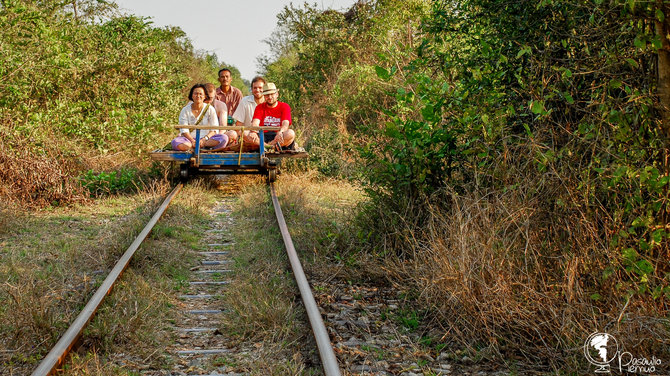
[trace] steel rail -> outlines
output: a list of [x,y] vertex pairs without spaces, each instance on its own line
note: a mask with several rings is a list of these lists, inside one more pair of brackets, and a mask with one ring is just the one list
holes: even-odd
[[84,328],[92,318],[102,302],[105,296],[110,292],[116,281],[129,263],[131,258],[165,211],[171,201],[181,189],[183,185],[179,183],[167,197],[148,223],[119,260],[102,284],[65,333],[33,372],[31,376],[40,376],[49,375],[55,372],[57,367],[61,365],[67,355],[81,335]]
[[305,275],[286,224],[276,193],[274,183],[270,183],[271,193],[274,209],[293,272],[300,291],[317,344],[324,371],[326,376],[340,376],[341,372],[334,353],[332,345],[321,316],[315,301],[310,287]]

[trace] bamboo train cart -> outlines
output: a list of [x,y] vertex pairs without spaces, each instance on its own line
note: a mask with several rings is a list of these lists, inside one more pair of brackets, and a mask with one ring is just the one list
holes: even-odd
[[[260,126],[242,126],[174,125],[173,128],[187,128],[196,130],[196,141],[195,148],[190,151],[178,151],[167,148],[155,150],[149,154],[154,161],[165,161],[178,163],[180,167],[180,180],[187,181],[191,176],[209,174],[257,174],[266,175],[269,182],[274,182],[280,172],[280,163],[282,158],[304,158],[309,155],[303,150],[264,150],[264,131],[278,131],[280,127]],[[210,152],[200,148],[200,131],[216,129],[222,132],[230,130],[241,131],[248,130],[259,131],[260,147],[258,151],[246,151],[242,141],[238,151]]]

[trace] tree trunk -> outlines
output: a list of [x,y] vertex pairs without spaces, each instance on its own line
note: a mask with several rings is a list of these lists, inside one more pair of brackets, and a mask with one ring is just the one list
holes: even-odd
[[670,17],[669,6],[661,0],[658,0],[657,4],[665,16],[665,18],[662,22],[655,18],[656,32],[662,42],[661,48],[657,51],[658,55],[658,95],[661,109],[662,119],[662,127],[667,143],[670,138],[670,42],[668,39],[668,33],[670,30],[668,17]]
[[[664,0],[657,0],[657,5],[665,17],[661,23],[657,16],[655,20],[656,32],[661,39],[662,45],[658,52],[658,81],[657,86],[661,115],[663,133],[665,138],[664,142],[663,161],[665,173],[670,175],[670,154],[669,156],[670,148],[670,43],[668,36],[670,20],[668,18],[670,15],[670,5],[666,4]],[[668,201],[664,199],[664,208],[661,209],[660,216],[662,223],[667,227],[670,220],[670,209],[668,206]],[[668,184],[665,187],[665,195],[668,196]]]

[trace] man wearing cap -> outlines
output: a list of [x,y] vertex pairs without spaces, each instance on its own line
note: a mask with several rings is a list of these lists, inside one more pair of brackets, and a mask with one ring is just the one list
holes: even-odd
[[216,99],[221,101],[225,103],[227,107],[229,114],[234,114],[235,111],[242,98],[242,92],[237,88],[231,86],[232,80],[232,75],[230,69],[224,68],[218,71],[218,80],[221,86],[216,89]]
[[[274,83],[268,82],[263,87],[263,95],[265,102],[257,105],[253,115],[252,126],[279,126],[282,128],[277,132],[264,132],[264,138],[265,143],[279,149],[294,149],[295,132],[288,127],[292,124],[290,106],[286,103],[278,101],[278,91]],[[260,140],[257,132],[252,131],[245,137],[244,142],[253,148],[260,147]]]

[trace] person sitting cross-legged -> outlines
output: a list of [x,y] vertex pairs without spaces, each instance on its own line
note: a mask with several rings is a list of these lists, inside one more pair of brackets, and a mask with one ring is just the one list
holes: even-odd
[[[252,126],[280,126],[280,131],[268,131],[264,133],[264,142],[278,150],[294,149],[295,132],[289,128],[292,123],[290,106],[286,103],[278,101],[279,91],[274,83],[268,81],[263,88],[263,94],[265,102],[257,105],[255,109],[252,122]],[[257,131],[251,131],[244,134],[244,144],[251,149],[256,149],[260,147],[260,139]]]
[[[235,112],[232,116],[235,121],[235,126],[241,126],[248,127],[252,125],[253,117],[256,108],[258,104],[264,103],[263,88],[266,82],[264,78],[260,76],[255,76],[251,82],[251,89],[252,95],[243,97],[238,106]],[[231,146],[243,132],[246,137],[249,133],[249,130],[239,130],[235,138],[229,136],[231,139]],[[238,144],[232,146],[231,149],[237,151],[242,145]]]
[[[188,98],[190,101],[181,111],[179,117],[179,124],[187,126],[190,125],[207,125],[218,126],[219,122],[214,107],[204,101],[209,98],[204,85],[196,84],[191,89]],[[195,147],[196,141],[196,130],[186,127],[179,129],[180,135],[171,141],[172,150],[184,151],[188,151]],[[201,147],[219,148],[225,146],[228,142],[228,137],[223,134],[219,134],[218,130],[200,130],[200,143]]]

